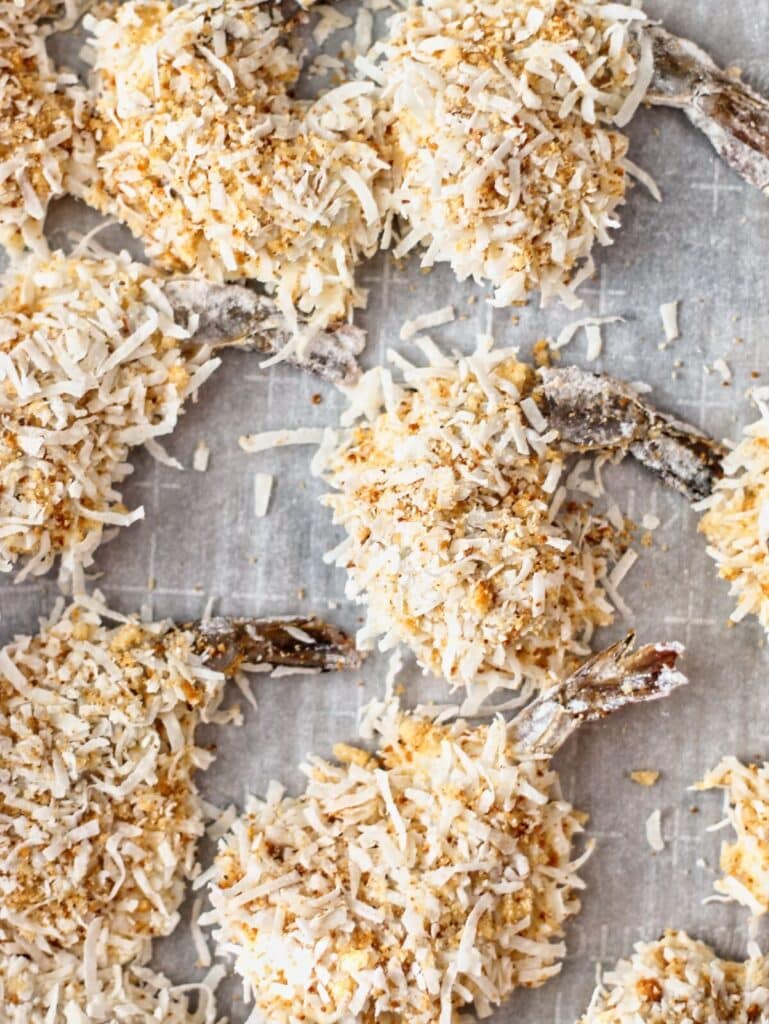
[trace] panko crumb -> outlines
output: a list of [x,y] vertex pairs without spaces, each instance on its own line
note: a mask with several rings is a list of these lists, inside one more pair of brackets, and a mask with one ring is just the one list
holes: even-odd
[[538,368],[551,366],[555,355],[551,348],[549,339],[543,338],[535,342],[533,349],[533,355],[534,363]]
[[655,785],[661,776],[661,772],[657,770],[635,770],[630,773],[630,778],[633,782],[645,787],[651,787]]

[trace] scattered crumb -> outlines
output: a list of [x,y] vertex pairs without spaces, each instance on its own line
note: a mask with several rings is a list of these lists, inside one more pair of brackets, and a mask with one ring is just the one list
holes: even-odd
[[352,746],[342,742],[338,742],[333,745],[332,750],[333,757],[341,763],[348,764],[355,764],[362,767],[367,766],[372,760],[370,753],[362,748]]
[[713,366],[713,370],[717,372],[725,383],[729,383],[732,379],[732,373],[727,363],[721,358],[714,360]]
[[311,399],[313,405],[319,405],[323,402],[322,395],[318,393],[314,393]]
[[193,455],[193,469],[198,472],[205,472],[208,468],[210,456],[210,449],[206,442],[201,439],[198,442]]
[[655,785],[659,779],[661,774],[659,770],[635,770],[630,773],[630,778],[633,782],[645,787],[651,787]]
[[274,478],[271,474],[261,473],[256,473],[254,476],[254,513],[257,518],[263,518],[268,512],[272,491]]
[[647,840],[652,849],[655,853],[662,852],[665,846],[661,831],[661,809],[655,809],[647,818],[645,827]]
[[678,321],[678,309],[679,303],[677,299],[675,301],[664,303],[659,307],[667,344],[676,340],[680,337]]
[[550,367],[552,364],[552,354],[549,342],[547,338],[541,338],[533,345],[533,355],[534,361],[537,367]]

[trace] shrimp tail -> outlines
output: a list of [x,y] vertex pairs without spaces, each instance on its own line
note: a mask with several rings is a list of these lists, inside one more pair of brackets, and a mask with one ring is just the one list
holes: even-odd
[[315,617],[280,617],[264,619],[217,617],[179,627],[185,632],[193,632],[195,652],[203,657],[210,667],[227,675],[233,675],[242,663],[259,664],[316,670],[320,672],[337,671],[359,667],[363,657],[356,649],[352,640],[344,631]]
[[175,321],[190,331],[187,344],[234,347],[259,352],[269,356],[286,349],[286,361],[310,371],[332,383],[340,385],[353,385],[361,373],[356,357],[365,347],[365,331],[351,324],[336,324],[318,332],[299,347],[294,348],[291,343],[294,335],[288,322],[271,298],[243,285],[219,285],[196,278],[170,278],[163,286],[164,293],[172,308]]
[[681,109],[696,127],[705,134],[721,157],[747,182],[767,193],[769,189],[769,101],[736,77],[722,71],[704,51],[691,41],[679,38],[659,26],[645,29],[652,37],[655,66],[654,76],[646,98],[649,103]]
[[601,719],[624,706],[663,698],[689,680],[675,665],[684,650],[682,645],[672,642],[645,645],[634,650],[635,635],[630,632],[627,637],[593,656],[563,682],[544,692],[532,701],[509,725],[510,739],[519,750],[528,753],[554,753],[581,724]]
[[658,410],[638,394],[632,386],[608,375],[591,373],[574,366],[544,368],[540,370],[541,383],[540,394],[550,426],[558,431],[562,443],[572,450],[629,452],[667,484],[694,501],[707,497],[723,474],[722,462],[727,452],[726,447],[689,425]]

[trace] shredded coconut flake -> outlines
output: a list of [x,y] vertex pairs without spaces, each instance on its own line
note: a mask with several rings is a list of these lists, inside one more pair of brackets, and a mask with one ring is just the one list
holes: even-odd
[[732,379],[732,372],[728,365],[723,358],[719,358],[713,361],[713,368],[721,377],[725,383],[729,383]]
[[422,314],[411,320],[406,321],[402,326],[400,330],[400,340],[407,340],[411,338],[419,332],[431,328],[441,326],[454,320],[455,316],[453,306],[447,306],[433,312]]
[[672,302],[661,304],[660,310],[666,341],[671,342],[677,340],[680,336],[678,321],[678,299]]
[[252,435],[244,435],[239,438],[239,444],[242,450],[250,454],[255,454],[278,447],[294,445],[320,445],[324,438],[324,430],[320,428],[298,428],[291,430],[282,430],[268,431]]
[[257,473],[254,476],[254,515],[258,518],[262,518],[267,515],[269,507],[274,478],[271,474]]
[[208,468],[210,456],[210,449],[206,441],[200,440],[196,446],[193,458],[193,470],[200,472],[206,472]]
[[562,329],[556,341],[550,345],[552,349],[557,350],[564,348],[573,340],[579,330],[585,328],[588,341],[588,348],[586,358],[589,360],[597,358],[601,351],[602,345],[600,330],[601,325],[617,322],[624,322],[624,318],[617,316],[606,316],[602,317],[586,317],[573,322]]
[[655,809],[649,816],[646,821],[645,825],[646,839],[653,851],[660,852],[664,850],[665,845],[662,837],[661,828],[661,813],[660,809]]

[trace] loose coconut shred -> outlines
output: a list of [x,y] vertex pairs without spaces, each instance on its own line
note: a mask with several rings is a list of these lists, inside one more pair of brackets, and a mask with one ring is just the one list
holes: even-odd
[[140,968],[149,958],[152,938],[170,934],[176,924],[186,882],[194,874],[196,844],[204,829],[203,811],[192,773],[211,764],[211,754],[195,745],[194,734],[199,721],[231,721],[236,714],[219,710],[225,676],[206,667],[192,649],[193,637],[179,630],[167,637],[168,624],[108,626],[90,598],[87,606],[74,605],[34,636],[19,637],[0,651],[0,990],[16,1024],[85,1020],[86,1005],[90,1019],[147,1022],[164,1002],[170,1007],[164,1021],[187,1021],[186,999],[164,979]]
[[635,5],[565,0],[426,0],[393,17],[388,38],[373,47],[372,57],[381,61],[370,72],[382,86],[382,104],[389,110],[394,148],[394,209],[408,227],[395,252],[398,257],[421,244],[423,267],[447,260],[458,277],[492,283],[498,306],[523,301],[531,289],[539,289],[543,303],[557,296],[571,306],[579,305],[574,289],[594,271],[590,255],[595,241],[608,245],[627,186],[627,138],[613,128],[627,125],[645,95],[654,68],[650,42],[632,32],[646,17]]
[[184,404],[219,364],[204,347],[184,348],[185,331],[173,322],[172,310],[155,283],[155,273],[123,254],[68,258],[57,252],[49,258],[29,257],[6,282],[0,296],[0,571],[7,572],[22,564],[17,578],[46,572],[61,554],[63,571],[81,589],[80,569],[89,565],[106,527],[129,524],[142,516],[142,509],[127,512],[116,486],[132,472],[127,460],[131,448],[173,431]]
[[197,270],[211,279],[253,278],[272,287],[284,315],[295,318],[297,308],[312,316],[311,328],[345,316],[364,299],[352,280],[355,262],[376,250],[383,221],[379,194],[387,165],[378,154],[373,83],[348,82],[312,102],[293,99],[288,92],[299,76],[299,62],[282,41],[279,8],[254,0],[200,0],[177,7],[160,0],[140,0],[119,5],[112,19],[87,19],[95,52],[97,96],[94,130],[98,140],[99,181],[85,198],[96,207],[123,220],[146,244],[148,253],[168,269]]
[[756,615],[764,629],[769,632],[769,496],[769,389],[756,389],[753,394],[761,413],[761,419],[745,429],[743,440],[723,459],[724,477],[716,484],[713,494],[696,507],[706,510],[698,527],[708,541],[708,553],[717,563],[719,575],[731,584],[730,593],[737,598],[737,606],[731,616],[732,621],[738,622],[750,614]]
[[49,0],[26,0],[22,3],[6,0],[0,3],[0,243],[13,252],[19,251],[25,246],[42,251],[46,249],[42,228],[49,201],[70,189],[78,191],[85,187],[94,164],[94,146],[83,126],[87,116],[85,90],[77,84],[76,76],[56,69],[46,51],[45,38],[56,27],[51,20],[65,14],[65,4]]
[[695,788],[701,789],[722,788],[725,792],[729,820],[736,834],[736,842],[722,844],[720,865],[725,877],[714,882],[716,891],[747,907],[757,916],[769,912],[769,765],[744,765],[732,756],[723,759]]
[[470,1003],[484,1017],[518,986],[537,987],[560,971],[563,925],[580,907],[575,892],[582,887],[571,858],[572,840],[585,819],[560,797],[557,778],[547,760],[519,759],[509,742],[504,721],[473,729],[461,721],[444,726],[415,715],[397,715],[380,722],[381,746],[376,755],[342,745],[334,750],[346,761],[341,766],[314,757],[304,769],[310,780],[299,798],[284,797],[282,787],[273,782],[265,801],[253,799],[219,849],[210,893],[218,939],[232,955],[258,1008],[268,1021],[407,1021],[411,1024],[452,1024],[457,1009]]
[[612,622],[614,610],[601,583],[627,547],[627,535],[566,494],[564,458],[532,397],[525,397],[535,381],[531,368],[517,361],[511,349],[492,350],[484,341],[472,356],[455,361],[433,354],[435,365],[420,370],[400,360],[405,380],[398,385],[387,370],[370,371],[351,395],[352,406],[343,424],[362,417],[361,423],[334,436],[320,450],[313,466],[338,491],[324,498],[348,536],[328,557],[348,571],[347,595],[367,605],[367,619],[356,640],[364,650],[378,637],[380,650],[408,643],[422,667],[470,690],[463,713],[470,713],[496,688],[516,689],[525,681],[550,686],[585,656],[594,627]]
[[769,966],[766,957],[755,955],[745,963],[720,960],[711,948],[681,932],[670,930],[657,942],[637,944],[632,958],[620,961],[604,978],[580,1024],[690,1024],[695,1021],[710,1024],[751,1024],[765,1020],[769,1007]]

